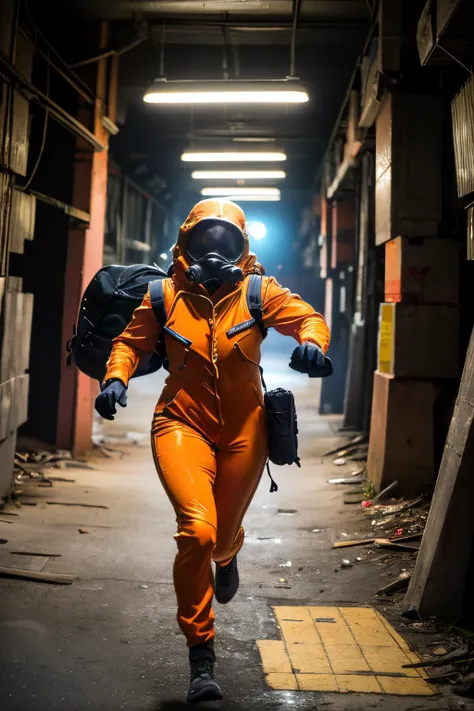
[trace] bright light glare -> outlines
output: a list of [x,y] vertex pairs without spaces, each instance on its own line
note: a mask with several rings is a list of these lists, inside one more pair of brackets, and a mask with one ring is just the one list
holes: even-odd
[[233,103],[250,104],[304,103],[308,102],[309,97],[306,91],[302,90],[260,91],[244,91],[240,90],[230,91],[200,91],[197,89],[194,91],[156,91],[150,90],[145,94],[144,99],[145,103],[158,104],[194,104]]
[[228,199],[232,201],[243,202],[277,202],[281,200],[281,195],[272,195],[258,194],[254,195],[250,194],[244,194],[242,195],[234,195],[216,196],[222,199]]
[[284,179],[286,176],[286,172],[279,170],[240,170],[228,171],[210,170],[208,171],[204,170],[202,171],[193,171],[192,176],[193,179],[227,179],[231,180],[250,179]]
[[206,196],[212,196],[216,197],[225,196],[263,195],[272,196],[280,196],[280,189],[273,187],[208,187],[201,190],[201,195]]
[[162,253],[161,252],[160,257],[163,260],[167,260],[168,258],[168,254],[166,253]]
[[267,233],[267,229],[264,223],[258,222],[254,222],[249,224],[248,231],[250,235],[253,239],[258,240],[264,239]]
[[220,152],[216,151],[213,152],[208,151],[204,152],[186,152],[181,155],[181,160],[185,162],[278,162],[286,160],[286,154],[282,152],[258,151],[249,152],[235,151],[224,151]]

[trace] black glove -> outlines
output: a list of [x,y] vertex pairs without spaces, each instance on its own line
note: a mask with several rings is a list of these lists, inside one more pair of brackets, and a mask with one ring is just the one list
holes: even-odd
[[332,362],[323,352],[320,347],[310,342],[306,342],[294,349],[289,366],[289,367],[301,373],[307,374],[311,377],[327,377],[331,375],[333,371]]
[[117,402],[121,407],[127,407],[127,389],[120,379],[111,379],[101,386],[101,392],[95,400],[95,408],[101,417],[108,420],[114,420],[114,416],[116,413],[116,406]]

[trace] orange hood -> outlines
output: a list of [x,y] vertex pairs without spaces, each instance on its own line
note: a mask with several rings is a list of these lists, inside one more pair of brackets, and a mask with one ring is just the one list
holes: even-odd
[[186,259],[187,251],[187,242],[190,231],[203,219],[216,218],[229,221],[240,229],[244,236],[244,250],[238,264],[245,276],[254,273],[264,274],[263,267],[257,263],[257,256],[250,253],[249,242],[245,213],[238,205],[230,201],[213,198],[204,200],[195,205],[180,229],[178,239],[173,251],[174,280],[178,282],[180,287],[189,290],[197,288],[201,289],[205,287],[193,287],[185,277],[185,273],[190,265]]

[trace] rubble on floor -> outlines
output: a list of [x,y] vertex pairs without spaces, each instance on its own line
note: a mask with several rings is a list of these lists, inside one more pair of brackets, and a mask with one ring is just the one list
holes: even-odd
[[[326,453],[325,457],[332,457],[332,463],[338,467],[353,461],[361,462],[357,470],[328,479],[328,484],[340,487],[344,494],[343,504],[357,504],[354,531],[340,533],[341,538],[333,542],[333,548],[345,554],[338,563],[337,571],[342,570],[348,577],[356,566],[370,563],[379,570],[383,583],[374,593],[375,600],[382,604],[391,603],[393,610],[400,610],[398,629],[419,637],[420,643],[415,646],[422,660],[415,665],[425,669],[429,681],[460,697],[474,699],[474,633],[467,630],[445,626],[433,618],[424,621],[417,609],[413,607],[403,610],[403,600],[410,581],[425,528],[431,503],[430,495],[421,495],[411,500],[394,498],[398,483],[394,481],[377,495],[373,486],[366,478],[366,469],[363,455],[366,450],[366,440],[363,435],[357,435],[345,445]],[[455,707],[464,708],[461,699]],[[346,487],[356,485],[349,492]]]

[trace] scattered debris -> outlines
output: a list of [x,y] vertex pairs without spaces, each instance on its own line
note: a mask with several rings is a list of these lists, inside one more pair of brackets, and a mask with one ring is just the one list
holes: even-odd
[[351,476],[347,477],[335,478],[328,480],[328,483],[334,485],[349,485],[362,484],[364,480],[362,476],[353,474]]
[[4,544],[8,543],[8,539],[2,538],[0,538],[0,544]]
[[353,567],[353,565],[349,559],[343,559],[341,563],[341,568],[349,568]]
[[366,434],[362,434],[355,437],[351,440],[345,445],[336,448],[325,453],[322,457],[327,457],[336,455],[343,456],[347,453],[368,442],[368,438]]
[[10,516],[17,517],[19,514],[15,512],[0,511],[0,516]]
[[403,572],[398,578],[382,588],[377,591],[376,595],[391,595],[401,591],[407,589],[411,578],[412,574],[407,572]]
[[[335,618],[316,618],[315,617],[314,622],[321,623],[336,623],[336,622]],[[320,591],[323,592],[325,591]]]
[[69,585],[77,579],[76,576],[48,573],[0,566],[0,577],[27,580],[38,582],[42,582],[61,585]]
[[29,556],[48,557],[48,558],[61,557],[61,554],[49,553],[40,552],[26,551],[10,551],[11,555]]
[[346,505],[361,504],[364,499],[365,498],[363,493],[359,493],[346,497],[348,498],[344,498],[344,504]]
[[89,534],[89,530],[88,529],[80,528],[79,527],[78,532],[81,534]]
[[444,656],[449,653],[448,652],[445,648],[441,647],[438,647],[432,650],[432,654],[435,656]]
[[312,529],[312,533],[320,533],[322,529]]
[[108,509],[109,507],[105,505],[100,505],[87,503],[73,502],[50,501],[45,502],[49,505],[56,505],[76,507],[98,508],[99,509]]
[[77,480],[63,477],[55,477],[51,476],[49,477],[50,481],[64,483],[75,483],[76,481]]
[[290,585],[280,584],[276,584],[274,587],[278,589],[292,589]]
[[381,515],[395,515],[411,509],[420,505],[425,500],[425,496],[421,494],[421,496],[414,500],[400,505],[386,506],[381,506],[380,511]]
[[372,504],[377,503],[381,500],[385,498],[387,494],[393,491],[398,485],[398,480],[396,480],[393,482],[384,489],[377,495],[372,498]]
[[337,541],[333,544],[333,548],[341,548],[352,547],[362,545],[374,544],[377,538],[367,538],[365,539],[348,540],[342,541]]
[[284,516],[292,516],[296,514],[297,512],[297,510],[293,509],[283,509],[279,508],[277,511],[277,515]]
[[346,459],[342,457],[341,457],[334,459],[333,464],[336,466],[342,466],[346,464]]
[[422,621],[422,618],[416,606],[412,605],[403,612],[402,613],[402,617],[409,620],[418,620]]
[[407,545],[399,542],[395,542],[389,539],[375,539],[375,545],[382,548],[401,551],[412,552],[418,552],[420,547]]
[[279,567],[291,568],[292,566],[292,562],[290,561],[285,562],[287,563],[281,563]]
[[141,589],[149,589],[149,586],[147,585],[142,584],[142,585],[137,586]]

